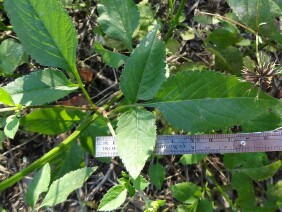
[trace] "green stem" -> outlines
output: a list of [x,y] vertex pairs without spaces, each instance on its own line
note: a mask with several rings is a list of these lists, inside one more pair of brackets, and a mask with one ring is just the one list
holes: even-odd
[[91,116],[88,117],[72,134],[61,143],[57,146],[48,152],[40,158],[34,162],[26,168],[21,171],[20,171],[11,177],[5,180],[0,183],[0,191],[4,190],[9,187],[11,186],[20,180],[28,174],[33,171],[39,168],[49,161],[57,154],[62,151],[70,145],[70,143],[76,139],[84,129],[88,127],[93,121],[99,117],[99,114],[96,113]]
[[[23,106],[22,105],[21,110],[28,109],[35,109],[52,108],[58,108],[70,110],[94,110],[91,108],[79,107],[73,106],[57,105],[43,105],[39,106]],[[16,111],[20,109],[17,107],[10,107],[8,108],[2,108],[0,109],[0,113],[14,111]]]
[[[25,176],[36,169],[40,168],[42,166],[49,161],[54,157],[60,152],[61,152],[70,145],[72,141],[73,141],[80,135],[82,131],[88,127],[92,122],[100,116],[102,112],[98,111],[92,115],[87,117],[77,128],[72,134],[56,147],[51,150],[26,168],[0,183],[0,191],[1,191],[11,186],[20,180]],[[112,98],[109,102],[104,105],[101,109],[106,110],[114,103],[118,101],[122,96],[121,92],[118,95]]]
[[206,12],[198,11],[199,14],[205,14],[203,15],[213,16],[220,19],[227,21],[243,28],[251,32],[252,33],[257,34],[255,33],[257,32],[252,29],[242,24],[227,17],[222,16],[217,14],[214,14]]
[[96,105],[93,102],[91,98],[86,90],[82,81],[76,68],[75,69],[73,72],[77,81],[78,84],[84,95],[89,103],[93,109],[97,109]]
[[227,192],[224,192],[220,185],[219,185],[213,176],[213,175],[206,167],[206,173],[207,175],[210,179],[215,185],[218,190],[229,204],[232,208],[233,209],[235,209],[235,207],[233,203],[230,199],[226,193]]
[[173,15],[173,4],[172,0],[168,0],[169,8],[169,14],[172,15]]
[[181,0],[181,2],[176,14],[172,21],[172,22],[170,26],[167,34],[164,40],[166,42],[170,39],[174,30],[179,23],[179,19],[184,8],[186,1],[187,0]]

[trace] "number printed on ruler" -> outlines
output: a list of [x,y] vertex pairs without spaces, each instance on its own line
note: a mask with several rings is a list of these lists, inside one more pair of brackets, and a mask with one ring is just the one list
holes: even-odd
[[[158,136],[156,143],[156,154],[161,155],[170,155],[193,154],[206,153],[204,154],[215,153],[228,153],[251,152],[259,152],[278,151],[282,151],[282,132],[275,132],[272,131],[268,132],[249,133],[227,134],[214,134],[192,135],[191,136],[185,135],[164,135]],[[96,157],[110,157],[117,156],[117,149],[116,145],[115,138],[110,136],[105,136],[101,137],[96,137]]]

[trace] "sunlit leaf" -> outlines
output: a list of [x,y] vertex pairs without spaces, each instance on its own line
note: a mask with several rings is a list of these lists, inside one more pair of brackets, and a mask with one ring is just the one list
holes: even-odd
[[8,0],[4,2],[5,9],[12,24],[13,28],[25,49],[36,61],[43,65],[56,67],[71,71],[75,69],[76,59],[77,34],[72,21],[64,9],[62,4],[57,0]]

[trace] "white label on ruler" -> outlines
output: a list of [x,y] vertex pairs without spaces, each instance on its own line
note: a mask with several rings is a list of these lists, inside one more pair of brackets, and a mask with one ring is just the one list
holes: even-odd
[[[193,154],[206,153],[204,154],[213,153],[226,153],[249,152],[257,152],[278,151],[282,151],[282,132],[262,132],[260,133],[250,133],[228,134],[216,134],[194,135],[190,136],[186,135],[164,135],[158,136],[156,144],[156,154],[161,155],[170,155]],[[96,137],[96,157],[108,157],[117,156],[117,149],[114,137],[108,136],[102,137]]]

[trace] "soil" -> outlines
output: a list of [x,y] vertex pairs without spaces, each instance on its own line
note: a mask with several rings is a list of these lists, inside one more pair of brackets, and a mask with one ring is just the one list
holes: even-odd
[[[80,73],[86,85],[87,90],[95,103],[100,106],[119,90],[119,77],[123,68],[113,69],[103,63],[100,55],[93,51],[93,44],[95,40],[93,29],[98,26],[97,19],[97,1],[83,1],[88,5],[79,9],[73,8],[66,8],[72,18],[78,32],[79,42],[77,56]],[[212,172],[218,184],[225,188],[230,187],[230,173],[225,170],[223,164],[223,156],[219,154],[210,154],[203,163],[195,165],[182,165],[178,162],[181,156],[170,156],[160,157],[159,162],[165,167],[166,175],[161,191],[151,184],[145,190],[145,194],[152,200],[161,199],[166,200],[166,204],[161,210],[174,212],[178,203],[172,196],[169,187],[175,184],[188,181],[204,187],[208,181],[212,199],[217,207],[216,211],[230,211],[228,204],[219,192],[214,184],[206,174],[207,169]],[[90,166],[98,166],[98,169],[82,187],[70,195],[67,201],[47,211],[95,211],[104,195],[117,181],[121,176],[122,171],[126,171],[119,158],[113,158],[111,165],[85,154],[85,165]],[[20,129],[14,140],[6,139],[0,152],[0,181],[4,180],[26,167],[65,139],[70,134],[66,133],[56,136],[48,136],[32,133],[28,133]],[[202,63],[213,69],[213,56],[203,48],[203,40],[196,36],[194,40],[186,41],[180,40],[180,45],[177,52],[168,58],[169,67],[179,66],[189,59],[194,62]],[[225,0],[192,0],[187,2],[184,9],[186,25],[197,30],[212,30],[219,25],[201,25],[192,20],[198,10],[225,15],[230,10]],[[22,180],[4,191],[0,192],[0,206],[9,211],[30,211],[24,201],[24,196],[28,184],[32,178],[33,172]],[[145,211],[145,204],[141,196],[137,194],[133,199],[129,197],[122,207],[123,211]],[[87,107],[87,101],[81,94],[75,93],[57,102],[57,104],[83,106]],[[152,0],[149,1],[154,9],[159,9],[156,15],[161,21],[166,19],[168,4],[165,0],[160,1]],[[25,64],[19,67],[15,73],[17,75],[27,74],[36,69],[44,68],[31,59],[29,66]],[[281,160],[281,152],[266,153],[271,161]],[[16,35],[11,31],[4,31],[0,37],[1,41]],[[2,86],[13,80],[13,77],[0,77],[0,85]],[[281,179],[282,171],[280,170],[270,180],[273,184]],[[142,175],[149,180],[148,169],[153,160],[145,165]],[[256,182],[255,187],[266,188],[268,182]],[[229,193],[230,199],[235,200],[237,193]],[[9,25],[9,21],[2,10],[5,24]],[[180,39],[176,31],[173,37]],[[165,26],[163,34],[168,30]],[[163,122],[158,125],[163,127]]]

